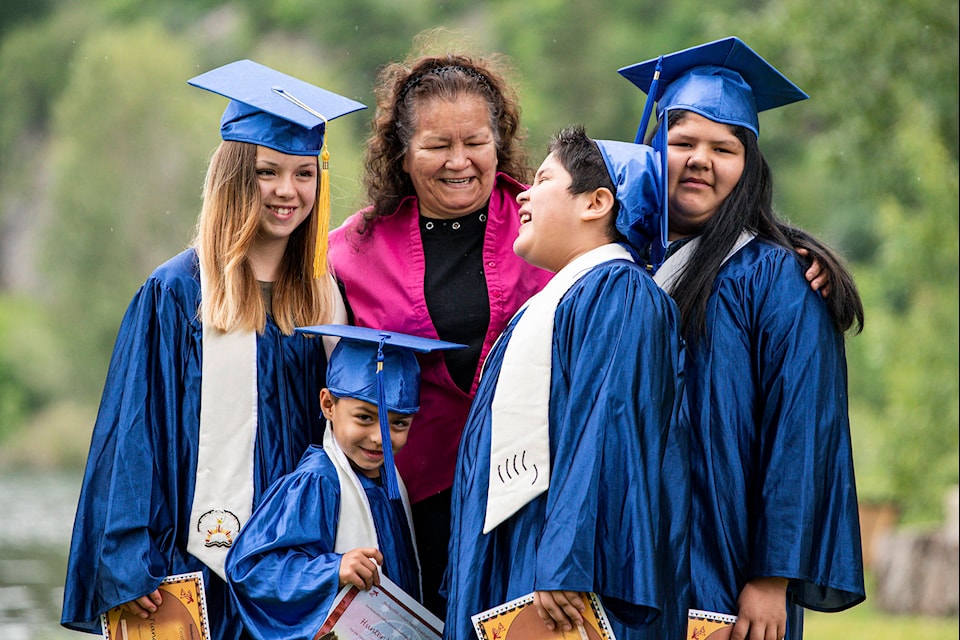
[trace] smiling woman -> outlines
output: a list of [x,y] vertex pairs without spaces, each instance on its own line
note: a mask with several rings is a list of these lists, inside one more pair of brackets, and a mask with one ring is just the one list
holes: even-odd
[[658,125],[651,144],[667,153],[670,245],[655,278],[679,304],[685,341],[683,413],[690,427],[691,518],[699,525],[690,529],[691,608],[738,615],[733,632],[737,637],[802,638],[804,610],[840,611],[861,603],[865,597],[859,524],[848,412],[844,332],[863,317],[862,305],[851,275],[827,246],[818,255],[829,258],[835,289],[828,302],[808,288],[803,267],[772,205],[773,177],[759,145],[759,112],[804,100],[807,95],[736,37],[732,37],[662,56],[620,70],[657,103]]
[[446,565],[450,520],[450,493],[460,435],[478,382],[481,362],[515,311],[550,279],[550,273],[525,263],[511,251],[520,224],[516,199],[531,175],[522,149],[518,99],[505,81],[505,58],[451,54],[424,56],[413,54],[406,62],[389,64],[382,70],[376,89],[378,103],[367,148],[364,181],[369,207],[352,216],[330,236],[330,258],[355,324],[466,344],[468,349],[423,357],[423,408],[396,463],[410,493],[423,572],[424,604],[442,617],[445,605],[438,592]]
[[418,128],[408,144],[408,151],[404,158],[403,167],[409,176],[419,200],[419,213],[424,217],[438,219],[456,218],[484,207],[492,191],[497,169],[497,148],[494,131],[491,126],[487,102],[479,96],[467,96],[461,99],[432,98],[423,102],[418,108]]
[[745,147],[727,125],[712,121],[694,112],[682,111],[669,130],[668,140],[669,241],[697,234],[717,211],[736,186],[744,170],[745,156]]
[[310,215],[316,205],[318,186],[318,165],[316,157],[284,154],[266,146],[256,146],[256,173],[263,210],[261,214],[259,230],[248,254],[248,258],[257,281],[272,282],[277,280],[282,257],[290,237]]

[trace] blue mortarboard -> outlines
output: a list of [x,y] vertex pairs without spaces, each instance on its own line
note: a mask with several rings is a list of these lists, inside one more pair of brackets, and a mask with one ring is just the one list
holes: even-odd
[[328,363],[326,386],[334,396],[356,398],[377,405],[384,453],[384,471],[389,497],[399,499],[399,490],[395,475],[389,428],[388,411],[411,415],[419,410],[420,368],[415,354],[443,350],[466,348],[467,345],[420,337],[389,331],[346,325],[320,325],[297,328],[300,333],[339,337],[339,342],[332,352]]
[[612,180],[617,190],[617,199],[620,205],[615,225],[633,247],[641,248],[649,244],[651,248],[651,263],[657,267],[662,261],[668,238],[666,199],[665,195],[667,191],[665,159],[660,152],[647,145],[607,140],[596,140]]
[[759,137],[758,113],[808,98],[806,94],[737,37],[729,37],[655,58],[619,69],[619,73],[649,95],[637,135],[639,140],[645,132],[651,104],[657,102],[657,113],[662,125],[665,111],[676,109],[690,110],[720,123],[743,126],[751,130]]
[[265,146],[290,155],[320,155],[327,121],[366,108],[363,104],[305,82],[250,60],[241,60],[214,69],[189,80],[190,85],[216,93],[231,99],[221,119],[221,135],[223,140],[246,142]]

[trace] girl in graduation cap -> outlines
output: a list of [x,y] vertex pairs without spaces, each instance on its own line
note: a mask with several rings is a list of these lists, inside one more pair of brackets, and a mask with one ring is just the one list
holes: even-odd
[[245,634],[223,579],[225,554],[270,483],[293,469],[310,443],[319,441],[324,430],[316,390],[323,386],[326,361],[322,341],[294,333],[294,327],[346,320],[333,279],[325,270],[327,194],[325,134],[327,121],[364,107],[358,103],[245,59],[195,77],[188,83],[231,99],[221,119],[221,143],[210,160],[195,240],[191,247],[154,270],[131,303],[120,327],[94,431],[73,532],[61,623],[71,629],[100,632],[99,615],[117,606],[134,619],[162,618],[164,610],[158,584],[169,575],[203,571],[210,634],[215,640],[241,638]]
[[[802,608],[839,612],[865,599],[856,494],[847,408],[847,385],[844,331],[862,328],[863,308],[851,275],[834,252],[808,235],[785,226],[773,213],[771,172],[758,146],[758,112],[808,97],[736,37],[727,38],[620,69],[621,73],[648,93],[648,108],[656,100],[659,123],[652,145],[664,152],[668,165],[668,242],[653,244],[651,254],[657,280],[679,304],[688,351],[685,363],[685,411],[691,431],[691,607],[738,615],[732,638],[802,638]],[[830,296],[815,295],[804,279],[804,267],[790,245],[804,240],[830,272]],[[645,114],[638,136],[646,129]]]
[[[464,345],[349,325],[328,325],[301,329],[305,333],[340,337],[329,359],[326,387],[319,391],[320,402],[327,424],[322,445],[311,445],[295,471],[272,485],[228,555],[226,567],[230,587],[236,597],[245,625],[257,638],[274,640],[302,638],[312,640],[329,614],[336,595],[346,585],[365,590],[381,583],[381,573],[414,599],[421,600],[420,576],[407,492],[392,459],[405,445],[420,404],[420,369],[416,354],[464,347]],[[440,624],[438,619],[432,624],[438,635]]]

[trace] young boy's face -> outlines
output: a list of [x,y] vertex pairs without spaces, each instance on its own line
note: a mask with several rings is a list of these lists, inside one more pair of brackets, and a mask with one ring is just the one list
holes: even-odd
[[579,249],[575,231],[576,225],[589,197],[587,194],[571,194],[569,190],[573,179],[561,163],[551,152],[538,169],[532,187],[518,195],[517,200],[521,207],[519,213],[521,225],[513,247],[516,254],[530,264],[555,272],[568,263]]
[[[378,478],[384,461],[383,447],[377,406],[359,399],[347,397],[337,398],[330,393],[328,389],[322,389],[320,396],[321,406],[324,416],[331,422],[334,436],[346,456],[357,471],[370,478]],[[413,415],[388,412],[391,444],[394,454],[406,444]]]

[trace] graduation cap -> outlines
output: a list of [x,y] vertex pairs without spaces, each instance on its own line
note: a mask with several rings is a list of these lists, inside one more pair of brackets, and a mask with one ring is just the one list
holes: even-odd
[[326,240],[329,221],[329,154],[326,143],[326,126],[330,120],[366,108],[363,104],[300,80],[250,60],[240,60],[212,70],[188,80],[188,84],[220,95],[230,99],[221,119],[220,129],[222,140],[243,142],[264,146],[289,155],[321,156],[321,171],[318,198],[318,247],[314,266],[315,278],[326,273]]
[[221,119],[221,135],[223,140],[239,141],[265,146],[289,155],[320,155],[327,121],[367,107],[363,104],[318,87],[250,60],[240,60],[212,70],[188,80],[188,84],[231,99]]
[[616,196],[620,206],[615,225],[633,247],[639,248],[651,245],[651,262],[658,267],[666,250],[668,234],[666,192],[666,164],[663,155],[648,145],[608,140],[595,140],[599,148],[617,192]]
[[411,415],[419,410],[420,368],[415,354],[435,351],[466,348],[467,345],[420,337],[390,331],[347,325],[320,325],[296,328],[297,332],[341,338],[329,357],[326,379],[326,386],[334,396],[356,398],[377,406],[384,454],[384,471],[389,498],[398,499],[400,495],[395,473],[388,415],[388,411]]
[[658,116],[662,127],[666,111],[676,109],[690,110],[716,122],[746,127],[759,137],[759,112],[807,99],[808,95],[799,88],[737,37],[729,37],[655,58],[619,69],[619,73],[632,82],[649,96],[637,134],[639,142],[645,132],[652,105],[656,101]]

